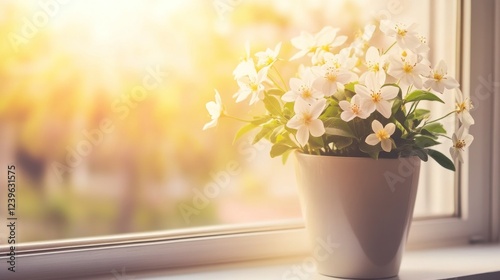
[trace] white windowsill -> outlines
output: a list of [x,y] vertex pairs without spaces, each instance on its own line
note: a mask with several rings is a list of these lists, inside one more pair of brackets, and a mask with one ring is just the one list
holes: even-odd
[[[453,278],[498,271],[500,272],[500,244],[482,244],[456,247],[408,251],[404,256],[399,276],[391,279],[408,280],[442,279]],[[285,272],[296,266],[301,266],[306,256],[301,258],[289,259],[278,259],[256,262],[249,262],[226,264],[179,269],[174,269],[133,273],[127,272],[126,268],[121,268],[102,276],[92,279],[143,279],[158,280],[162,279],[177,280],[192,280],[196,279],[213,280],[231,280],[235,279],[244,280],[257,279],[261,280],[302,279],[325,280],[338,279],[314,274],[308,274],[309,277],[297,275],[283,278]],[[477,276],[462,279],[500,279],[499,275]]]

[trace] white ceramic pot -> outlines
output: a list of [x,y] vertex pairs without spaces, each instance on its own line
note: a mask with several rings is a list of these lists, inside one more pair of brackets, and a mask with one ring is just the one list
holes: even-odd
[[[312,256],[316,261],[318,274],[343,278],[367,279],[395,277],[398,273],[411,220],[416,196],[420,166],[419,157],[374,160],[370,158],[324,156],[309,155],[296,152],[296,167],[302,210],[312,246]],[[329,250],[319,250],[326,247]]]

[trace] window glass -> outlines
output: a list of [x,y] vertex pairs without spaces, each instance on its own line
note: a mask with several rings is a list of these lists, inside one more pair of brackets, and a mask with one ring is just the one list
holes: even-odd
[[[235,104],[231,96],[239,89],[231,73],[245,53],[245,42],[250,42],[252,53],[274,47],[279,42],[283,42],[281,57],[288,60],[295,52],[289,40],[304,31],[316,33],[326,24],[341,28],[341,34],[352,36],[372,19],[390,18],[419,23],[419,31],[430,40],[431,28],[429,19],[430,1],[263,1],[226,0],[142,1],[1,1],[0,7],[0,50],[0,168],[16,165],[19,227],[18,241],[25,242],[162,230],[210,225],[248,223],[301,218],[292,159],[285,164],[269,157],[270,146],[263,142],[251,146],[251,137],[245,137],[233,143],[233,136],[242,123],[224,118],[215,129],[202,131],[202,127],[209,119],[204,103],[213,99],[215,87],[219,90],[227,110],[242,116],[261,110],[244,102]],[[416,211],[418,217],[450,215],[455,211],[454,175],[430,164],[424,166]],[[280,68],[285,75],[292,76],[294,69]],[[454,49],[454,42],[449,42],[442,49]],[[5,219],[7,209],[0,209],[0,218]],[[1,189],[2,201],[6,201],[6,191]]]

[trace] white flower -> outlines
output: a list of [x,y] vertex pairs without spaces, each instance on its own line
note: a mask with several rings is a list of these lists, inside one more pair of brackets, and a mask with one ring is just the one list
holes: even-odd
[[265,88],[263,82],[267,80],[268,67],[264,67],[257,73],[254,67],[250,69],[248,74],[238,79],[237,82],[239,86],[239,91],[234,94],[232,98],[236,98],[237,103],[247,99],[247,97],[251,95],[250,105],[256,103],[262,96]]
[[294,106],[295,115],[287,122],[286,126],[293,129],[297,129],[296,138],[300,145],[305,146],[309,139],[309,134],[315,137],[321,136],[325,133],[325,129],[324,125],[322,121],[318,119],[322,112],[325,107],[326,101],[325,99],[322,99],[315,101],[310,105],[304,100],[299,98],[295,103]]
[[314,82],[318,79],[309,71],[304,71],[302,79],[296,78],[291,78],[289,84],[291,89],[282,96],[282,100],[286,102],[293,102],[299,99],[304,100],[310,104],[316,99],[321,98],[325,95],[317,89],[317,83]]
[[282,42],[278,43],[274,50],[267,48],[266,51],[256,53],[255,56],[258,58],[257,67],[260,68],[271,65],[276,61],[280,51],[281,47],[281,43]]
[[248,75],[253,71],[255,71],[255,66],[253,61],[250,55],[250,46],[249,41],[246,41],[245,46],[245,54],[241,61],[234,70],[233,73],[234,79],[236,80],[244,76]]
[[442,60],[436,65],[435,69],[431,70],[430,74],[427,79],[424,83],[424,88],[430,88],[439,93],[443,93],[445,88],[448,89],[459,88],[459,83],[455,79],[447,74],[447,64]]
[[468,98],[464,98],[462,91],[459,89],[457,89],[456,100],[456,112],[459,119],[462,124],[467,128],[474,124],[475,122],[471,114],[470,115],[470,110],[473,108],[472,103]]
[[363,100],[363,110],[366,110],[370,114],[376,110],[386,118],[389,118],[391,115],[391,103],[388,101],[395,98],[399,92],[398,88],[393,86],[389,86],[381,87],[382,86],[373,73],[366,76],[365,82],[366,86],[356,84],[354,88],[356,93],[360,94]]
[[450,149],[450,153],[452,157],[455,161],[458,157],[459,162],[463,162],[463,153],[465,150],[465,148],[471,144],[474,138],[472,135],[468,134],[468,133],[465,126],[461,126],[456,133],[454,133],[452,137],[453,145]]
[[425,75],[429,73],[429,67],[423,64],[418,61],[418,56],[412,53],[408,54],[407,52],[403,51],[404,58],[398,59],[393,59],[389,66],[388,74],[399,80],[404,85],[412,85],[417,88],[422,88],[422,80],[420,75]]
[[366,119],[370,114],[370,113],[364,110],[361,105],[361,100],[359,96],[360,95],[354,95],[352,98],[350,104],[348,101],[344,100],[340,101],[339,104],[340,107],[343,111],[340,116],[343,121],[348,122],[356,117],[358,117],[362,119]]
[[367,50],[365,58],[366,65],[368,69],[368,71],[362,74],[360,78],[361,82],[364,82],[364,78],[365,80],[367,74],[371,72],[375,74],[375,76],[379,82],[380,84],[384,84],[386,79],[386,74],[384,68],[385,63],[385,59],[384,56],[380,56],[379,52],[376,48],[372,46]]
[[204,125],[203,130],[217,126],[218,120],[224,113],[224,110],[219,92],[215,89],[215,102],[211,101],[206,104],[206,108],[210,115],[212,120],[206,124]]
[[349,49],[352,49],[354,53],[354,56],[358,57],[362,57],[364,54],[364,50],[368,45],[368,41],[372,38],[373,34],[376,29],[376,26],[372,24],[369,24],[365,26],[362,34],[358,35],[356,39],[350,44]]
[[384,151],[390,152],[392,148],[392,141],[390,137],[395,131],[395,123],[388,123],[384,128],[378,120],[374,120],[372,123],[372,130],[375,132],[369,135],[368,135],[365,141],[368,144],[373,146],[381,142],[381,146]]
[[290,60],[294,60],[302,57],[308,54],[313,54],[319,49],[329,52],[335,47],[342,45],[347,39],[347,36],[336,36],[339,29],[329,26],[325,26],[321,31],[314,35],[304,32],[303,31],[299,37],[292,38],[291,42],[294,47],[301,50],[293,56]]
[[401,23],[396,23],[389,20],[382,20],[380,23],[380,30],[388,36],[391,37],[395,37],[397,42],[400,47],[409,49],[414,50],[421,44],[421,42],[416,31],[416,26],[417,25],[413,24],[407,27]]
[[328,63],[321,66],[316,66],[311,69],[319,78],[316,80],[314,85],[323,92],[325,96],[330,96],[338,90],[338,84],[347,84],[357,79],[357,75],[351,72],[344,68],[337,68],[333,63]]

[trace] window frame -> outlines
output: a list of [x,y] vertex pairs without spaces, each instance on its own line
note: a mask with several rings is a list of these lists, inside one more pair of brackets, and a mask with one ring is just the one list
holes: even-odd
[[[113,276],[113,272],[145,270],[191,266],[305,255],[308,249],[306,234],[302,220],[299,219],[255,225],[222,226],[115,236],[22,244],[15,247],[19,273],[9,274],[6,267],[7,253],[0,255],[0,276],[9,275],[10,279],[69,277],[100,274]],[[500,147],[494,145],[493,139],[500,137],[500,97],[497,88],[497,94],[490,94],[488,98],[482,98],[473,113],[477,124],[471,129],[475,139],[465,163],[460,168],[460,210],[458,216],[413,221],[408,242],[409,249],[452,245],[499,240],[500,206],[500,176],[493,171],[500,170]],[[500,30],[493,27],[500,26],[500,1],[491,0],[478,2],[464,0],[457,2],[460,22],[459,55],[461,83],[465,94],[475,94],[474,90],[481,86],[478,77],[487,77],[493,73],[494,81],[500,81]],[[442,1],[432,1],[433,8],[444,5]],[[1,252],[8,252],[8,246],[1,245]],[[435,23],[439,18],[435,13],[430,16]],[[485,31],[473,33],[476,28]],[[471,42],[483,42],[478,45]]]

